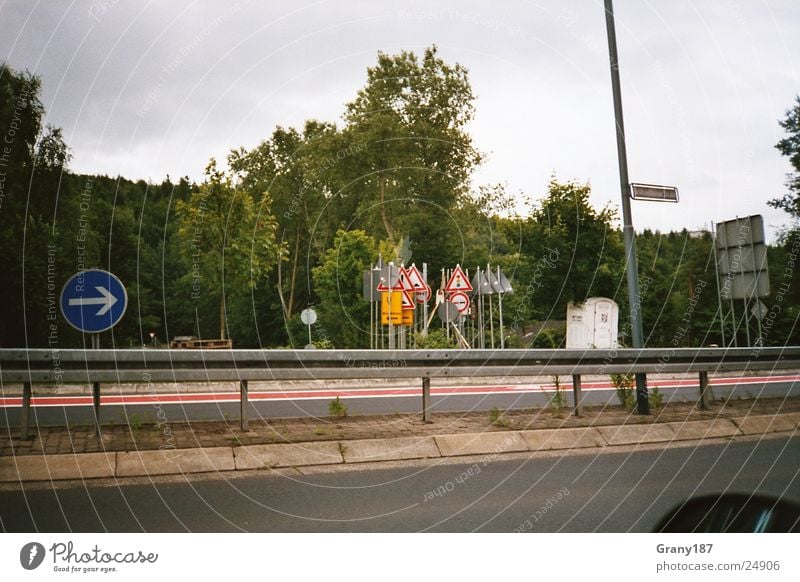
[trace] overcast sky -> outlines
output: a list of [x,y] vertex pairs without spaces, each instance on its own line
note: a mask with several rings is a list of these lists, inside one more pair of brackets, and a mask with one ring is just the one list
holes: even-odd
[[[73,171],[153,180],[186,175],[198,180],[209,157],[223,158],[231,148],[255,146],[278,126],[299,126],[308,118],[340,122],[345,105],[365,83],[366,68],[375,63],[377,51],[419,50],[436,43],[443,58],[466,66],[476,97],[476,116],[470,130],[478,147],[488,158],[474,177],[474,185],[503,182],[510,192],[543,196],[550,176],[591,182],[595,205],[620,201],[603,0],[558,0],[491,2],[391,1],[168,2],[36,2],[20,0],[0,3],[0,57],[17,69],[27,68],[41,77],[48,122],[61,127],[74,156]],[[789,164],[773,146],[784,134],[778,124],[800,90],[800,2],[796,0],[616,0],[615,5],[631,181],[679,186],[680,204],[633,202],[633,216],[636,229],[701,229],[716,221],[762,213],[771,231],[787,222],[784,213],[768,208],[765,201],[784,193]]]

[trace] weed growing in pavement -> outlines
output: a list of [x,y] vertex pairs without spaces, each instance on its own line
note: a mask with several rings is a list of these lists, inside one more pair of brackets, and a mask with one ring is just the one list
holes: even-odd
[[619,402],[628,412],[632,411],[636,403],[633,390],[634,380],[634,376],[629,373],[624,374],[611,374],[610,378],[615,390],[616,395]]
[[348,413],[348,410],[345,404],[341,401],[338,395],[334,400],[329,403],[328,408],[329,414],[330,416],[342,418],[343,417],[347,417]]
[[560,377],[557,375],[553,377],[553,381],[555,390],[553,394],[550,398],[548,404],[554,416],[558,418],[562,418],[562,412],[565,405],[565,397],[562,391],[560,381]]
[[494,426],[505,428],[510,427],[510,423],[508,419],[504,416],[504,411],[503,411],[496,407],[493,407],[490,411],[489,415],[490,423]]
[[128,423],[130,427],[133,431],[137,431],[141,430],[142,426],[142,421],[140,416],[136,413],[131,413],[128,418]]
[[656,386],[649,391],[648,396],[649,404],[650,408],[656,410],[661,408],[663,404],[663,395]]

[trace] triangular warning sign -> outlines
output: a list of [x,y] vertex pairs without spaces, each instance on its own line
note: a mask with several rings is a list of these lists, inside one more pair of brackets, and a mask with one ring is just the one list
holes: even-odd
[[400,280],[403,286],[403,289],[409,291],[414,291],[415,287],[411,281],[409,269],[401,268],[400,271]]
[[411,284],[416,291],[425,291],[426,285],[417,267],[413,264],[408,268],[406,270],[408,279]]
[[412,297],[412,294],[407,291],[402,291],[402,309],[404,310],[415,309],[416,305]]
[[469,292],[473,290],[472,286],[461,267],[457,265],[452,274],[445,288],[446,292],[455,292],[460,291],[465,292]]

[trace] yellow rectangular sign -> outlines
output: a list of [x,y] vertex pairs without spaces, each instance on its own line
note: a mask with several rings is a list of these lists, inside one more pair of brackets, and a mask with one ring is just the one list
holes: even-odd
[[402,291],[381,292],[381,323],[388,326],[391,318],[391,325],[400,325],[403,323],[402,296]]

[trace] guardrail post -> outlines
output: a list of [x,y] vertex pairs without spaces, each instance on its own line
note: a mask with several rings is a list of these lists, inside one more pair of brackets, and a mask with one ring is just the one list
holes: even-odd
[[100,425],[100,382],[92,382],[93,392],[93,406],[95,422],[95,436],[100,436],[101,432]]
[[23,384],[23,389],[22,404],[20,426],[20,440],[30,440],[29,431],[29,423],[31,402],[32,388],[31,383],[27,382]]
[[650,415],[649,395],[647,383],[646,373],[640,372],[634,374],[636,387],[635,395],[636,393],[637,411],[639,415]]
[[430,414],[430,377],[422,377],[422,418],[424,423],[431,423]]
[[247,407],[248,407],[248,380],[240,380],[240,426],[241,430],[246,432],[249,431]]
[[709,384],[707,371],[701,371],[699,374],[699,402],[701,410],[706,410],[710,409],[711,395],[708,388]]
[[582,407],[581,402],[582,398],[581,387],[581,375],[572,375],[573,384],[574,412],[575,416],[582,417]]

